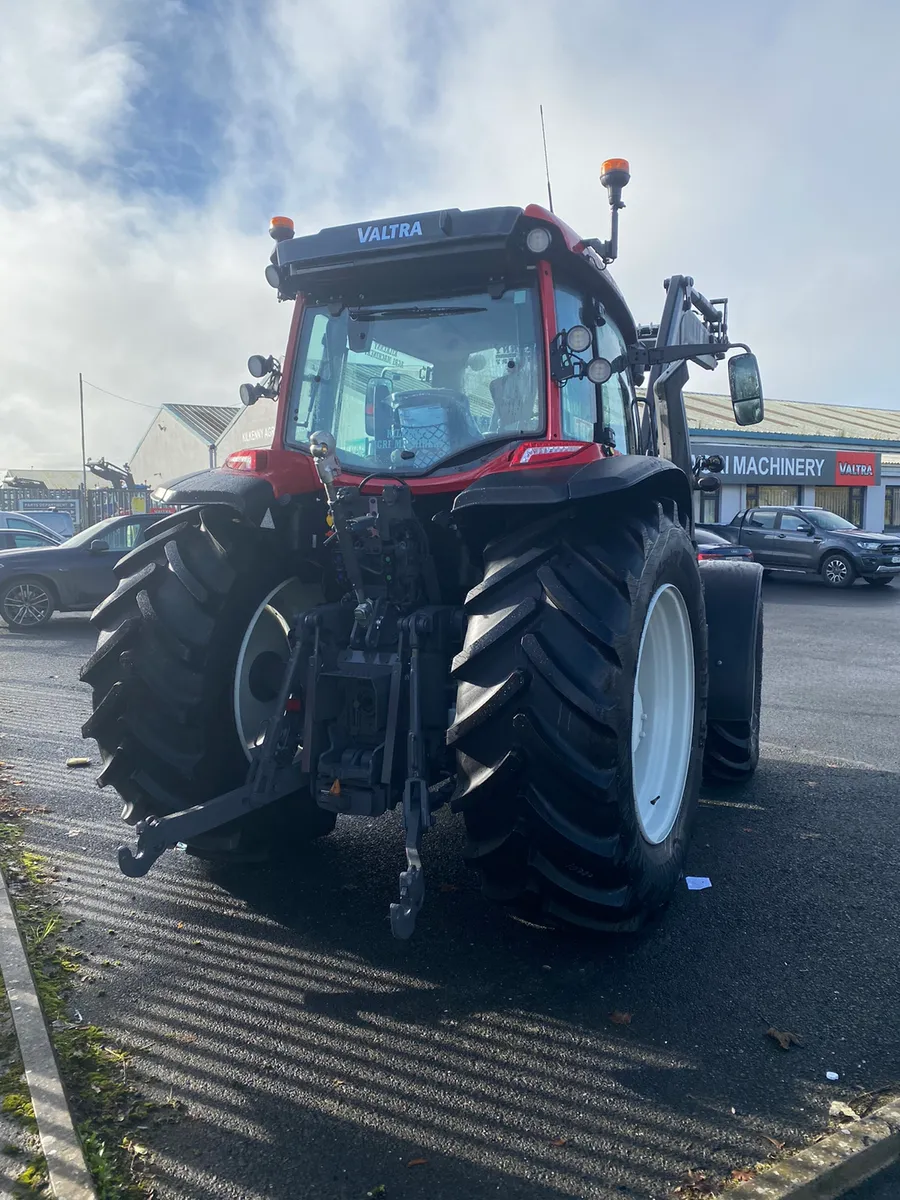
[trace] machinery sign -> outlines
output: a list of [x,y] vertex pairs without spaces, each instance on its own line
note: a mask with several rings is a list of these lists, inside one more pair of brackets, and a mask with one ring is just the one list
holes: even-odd
[[810,449],[787,449],[772,446],[701,443],[692,442],[692,453],[708,455],[715,454],[722,456],[725,466],[719,477],[723,484],[806,484],[824,486],[870,486],[879,484],[881,479],[881,455],[877,453]]

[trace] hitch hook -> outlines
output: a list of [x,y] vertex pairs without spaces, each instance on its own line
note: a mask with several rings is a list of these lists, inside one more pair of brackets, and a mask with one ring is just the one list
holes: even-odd
[[[133,878],[144,877],[168,847],[159,834],[154,820],[139,823],[136,852],[126,845],[119,845],[117,854],[119,868],[124,875]],[[153,840],[153,833],[157,835]]]
[[399,876],[400,900],[390,905],[390,921],[393,936],[401,940],[408,940],[414,932],[417,917],[424,903],[425,890],[420,851],[423,828],[431,823],[428,805],[427,787],[423,780],[411,780],[407,782],[404,798],[404,814],[406,829],[406,846],[407,868]]

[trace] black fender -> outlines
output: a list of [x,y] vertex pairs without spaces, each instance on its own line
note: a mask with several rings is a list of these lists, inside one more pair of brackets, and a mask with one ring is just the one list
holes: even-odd
[[710,560],[698,562],[704,590],[708,631],[709,678],[708,712],[712,721],[745,721],[752,719],[756,679],[756,649],[758,628],[762,613],[762,567],[757,563],[744,560]]
[[200,505],[225,504],[234,508],[251,523],[258,526],[275,504],[274,489],[269,481],[251,473],[219,468],[199,471],[172,480],[154,491],[153,498],[158,503],[166,505]]
[[[668,460],[640,455],[617,455],[580,465],[567,466],[563,462],[557,466],[542,468],[522,467],[483,476],[471,484],[456,497],[452,510],[454,518],[469,533],[476,521],[481,529],[488,511],[492,509],[508,529],[509,515],[495,510],[510,507],[535,510],[565,503],[623,498],[626,491],[635,502],[651,498],[674,501],[685,516],[691,512],[692,490],[690,481],[681,469]],[[487,528],[492,527],[495,522],[487,522]]]

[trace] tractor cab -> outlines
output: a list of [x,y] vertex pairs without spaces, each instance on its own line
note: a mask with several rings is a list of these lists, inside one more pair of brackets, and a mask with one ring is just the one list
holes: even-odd
[[[299,298],[293,354],[280,388],[282,448],[305,450],[314,431],[331,433],[345,472],[448,476],[471,470],[523,442],[565,439],[627,452],[636,448],[634,372],[626,360],[592,380],[587,371],[594,359],[620,359],[636,338],[635,323],[597,250],[547,210],[533,204],[525,209],[444,210],[360,226],[344,226],[297,238],[287,218],[276,218],[270,231],[277,243],[266,277],[284,299]],[[245,402],[259,398],[252,390],[241,395]],[[578,325],[574,339],[559,338]]]
[[[667,280],[667,316],[662,324],[638,328],[608,269],[617,252],[617,219],[629,173],[625,160],[609,160],[600,176],[609,193],[613,222],[610,240],[583,239],[551,212],[539,206],[421,213],[374,223],[340,226],[297,238],[289,218],[275,217],[269,232],[277,243],[265,275],[281,299],[298,301],[286,372],[274,371],[267,387],[243,386],[243,403],[277,395],[280,413],[274,449],[307,452],[314,433],[332,437],[338,462],[346,476],[394,475],[429,478],[428,489],[452,491],[460,478],[506,465],[547,465],[580,448],[583,461],[621,454],[660,453],[691,475],[692,463],[681,395],[687,359],[711,369],[728,351],[725,301],[707,301],[683,275]],[[755,360],[748,354],[730,364],[730,376],[752,421],[762,414]],[[648,369],[652,374],[647,399],[635,393]]]

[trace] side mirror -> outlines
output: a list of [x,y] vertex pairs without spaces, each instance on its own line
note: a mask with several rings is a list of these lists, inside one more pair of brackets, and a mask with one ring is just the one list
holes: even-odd
[[756,356],[751,353],[742,353],[728,360],[729,385],[734,414],[736,423],[741,426],[753,425],[762,421],[764,417],[764,402],[762,388]]
[[697,483],[697,489],[703,492],[716,493],[720,491],[722,485],[720,480],[717,475],[706,475],[700,477]]
[[812,537],[815,535],[816,531],[813,526],[806,526],[805,532],[808,537]]
[[89,549],[91,553],[99,553],[110,550],[108,541],[101,539],[95,539],[91,541]]

